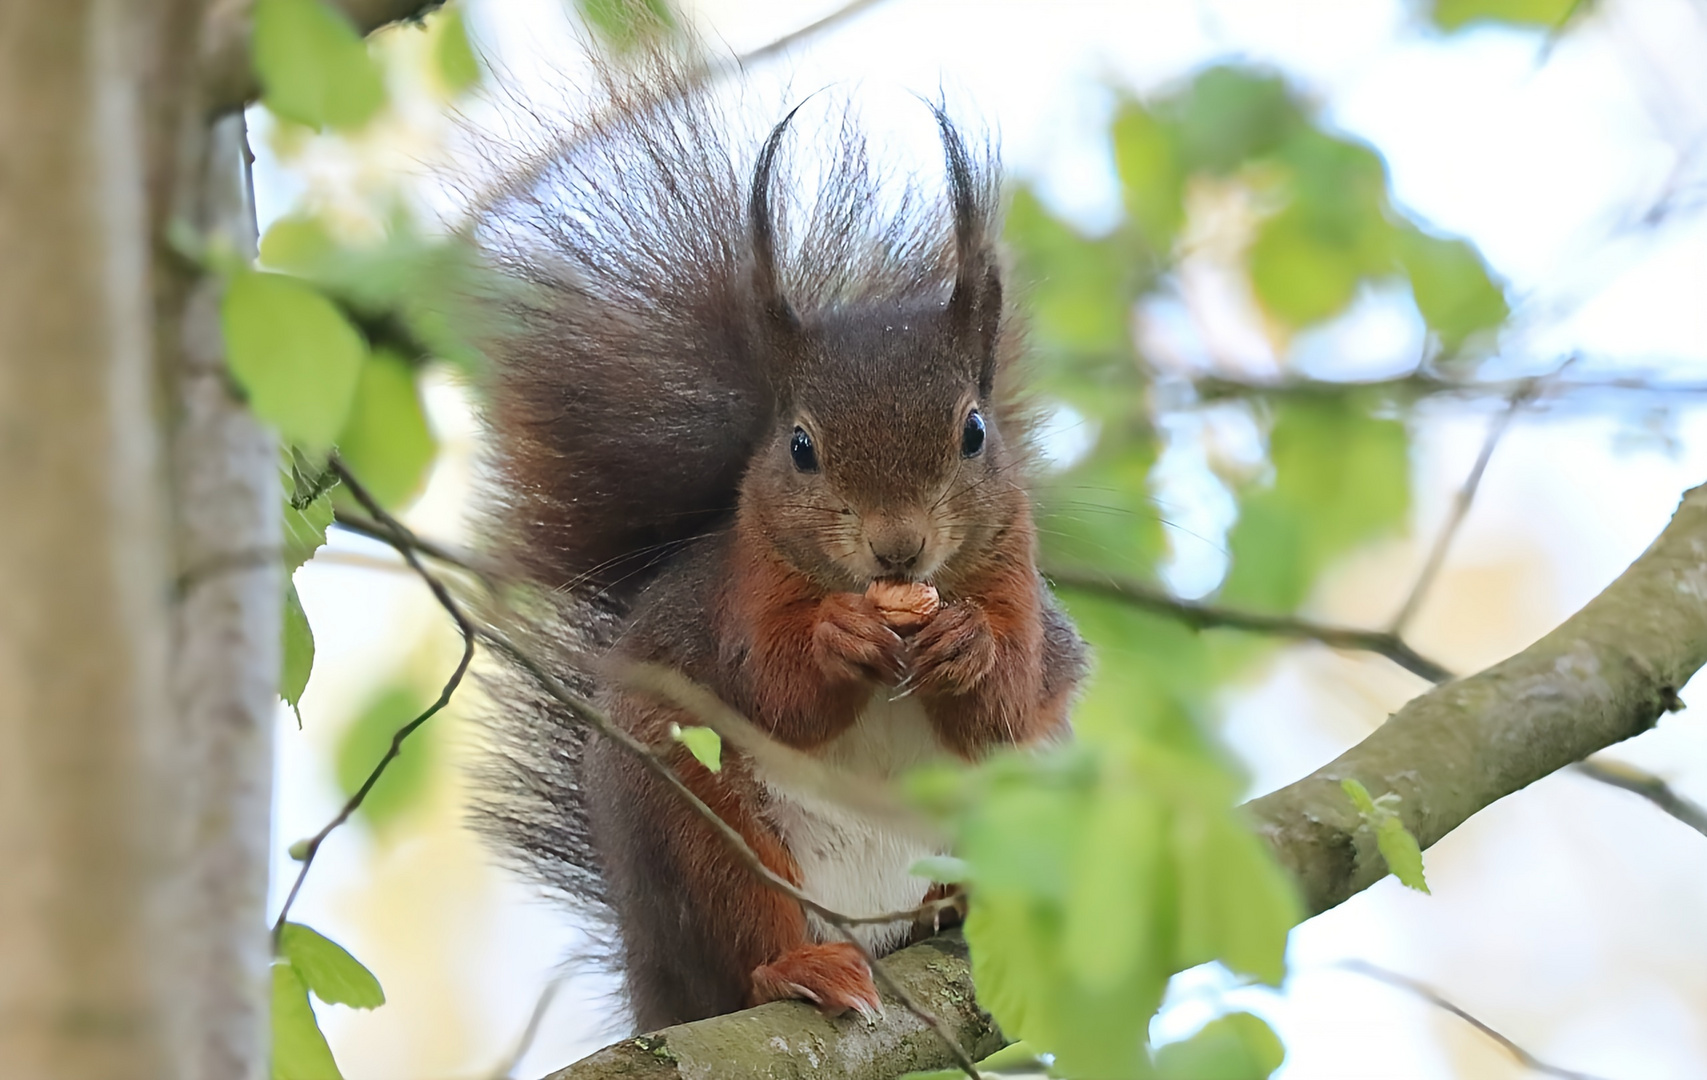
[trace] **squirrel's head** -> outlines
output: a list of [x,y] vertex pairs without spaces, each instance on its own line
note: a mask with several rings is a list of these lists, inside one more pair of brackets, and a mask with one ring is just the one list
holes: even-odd
[[1027,510],[1027,498],[1016,476],[1019,453],[996,406],[996,381],[1003,353],[1003,284],[993,245],[993,185],[977,175],[959,136],[939,107],[955,240],[952,280],[933,281],[924,273],[899,295],[851,300],[805,315],[798,313],[781,285],[769,199],[772,163],[788,119],[774,129],[757,161],[749,205],[757,346],[774,374],[777,408],[771,430],[752,460],[741,488],[741,514],[796,568],[832,588],[860,590],[878,577],[926,581],[951,578]]

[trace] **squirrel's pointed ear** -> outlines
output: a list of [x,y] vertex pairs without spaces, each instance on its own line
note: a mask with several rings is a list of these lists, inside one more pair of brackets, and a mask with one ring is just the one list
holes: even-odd
[[977,376],[980,395],[987,398],[993,389],[1003,298],[1001,273],[990,232],[994,218],[994,190],[987,170],[975,167],[962,136],[940,103],[931,103],[944,150],[954,230],[956,265],[955,281],[947,309],[957,332],[974,344],[980,361]]
[[799,321],[783,290],[777,248],[777,227],[772,195],[776,157],[782,141],[802,102],[774,126],[761,149],[754,167],[748,199],[749,234],[751,249],[753,288],[764,315],[777,327],[788,330],[798,329]]

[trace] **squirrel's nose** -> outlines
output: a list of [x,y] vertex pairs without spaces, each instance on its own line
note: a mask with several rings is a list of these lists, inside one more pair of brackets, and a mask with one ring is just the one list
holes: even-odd
[[868,544],[873,556],[881,570],[886,574],[905,573],[914,569],[925,547],[925,537],[912,529],[887,529],[869,537]]

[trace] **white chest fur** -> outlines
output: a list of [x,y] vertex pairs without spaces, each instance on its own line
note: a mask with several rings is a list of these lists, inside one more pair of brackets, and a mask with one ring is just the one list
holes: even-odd
[[[766,813],[800,867],[802,890],[830,909],[852,916],[866,916],[917,907],[931,884],[907,872],[919,858],[943,852],[942,840],[923,828],[908,828],[891,819],[881,819],[819,797],[786,778],[766,776],[771,802]],[[854,777],[884,783],[913,767],[946,755],[916,698],[891,699],[880,691],[865,708],[855,724],[817,754],[826,766]],[[912,930],[910,923],[859,926],[853,930],[873,951],[884,952],[900,943]],[[840,934],[809,914],[810,930],[819,941],[840,940]]]

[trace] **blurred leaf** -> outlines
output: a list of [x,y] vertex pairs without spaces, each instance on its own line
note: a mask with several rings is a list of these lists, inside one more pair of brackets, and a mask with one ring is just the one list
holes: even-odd
[[385,1003],[383,990],[374,975],[341,946],[306,925],[288,922],[282,928],[279,951],[289,962],[303,985],[316,996],[328,1004],[340,1004],[363,1009],[375,1008]]
[[230,280],[222,304],[222,321],[230,370],[248,395],[250,407],[257,416],[273,425],[286,440],[314,450],[330,447],[349,413],[366,348],[361,335],[332,303],[309,285],[279,274],[244,272]]
[[346,425],[337,440],[340,457],[360,482],[386,509],[398,510],[421,492],[438,449],[423,412],[414,369],[394,352],[382,348],[372,353],[363,365]]
[[1338,314],[1351,304],[1362,272],[1360,253],[1354,248],[1331,244],[1310,228],[1303,214],[1290,208],[1262,222],[1248,253],[1249,269],[1255,294],[1268,314],[1292,327],[1303,327]]
[[1432,0],[1431,13],[1434,22],[1445,30],[1456,30],[1475,22],[1497,22],[1550,29],[1558,29],[1590,4],[1584,0]]
[[338,10],[320,0],[257,0],[254,7],[253,54],[254,69],[263,89],[263,101],[275,114],[319,130],[326,126],[347,130],[362,127],[385,103],[384,77],[352,22]]
[[1363,784],[1354,778],[1343,778],[1340,785],[1353,803],[1364,822],[1375,834],[1378,847],[1391,872],[1406,886],[1426,894],[1430,892],[1426,882],[1420,845],[1404,825],[1402,819],[1394,808],[1399,803],[1399,795],[1390,792],[1373,799]]
[[278,219],[261,239],[259,253],[262,264],[307,279],[355,313],[376,344],[387,344],[411,360],[427,355],[451,363],[467,373],[477,372],[482,359],[473,339],[493,330],[507,289],[513,287],[483,266],[464,238],[424,235],[411,217],[401,211],[390,219],[385,235],[377,244],[343,245],[319,218],[295,216]]
[[271,966],[272,989],[271,1000],[271,1080],[343,1080],[309,1002],[306,988],[289,961],[277,960]]
[[933,882],[949,884],[959,884],[967,882],[970,878],[970,867],[964,860],[948,855],[927,856],[915,861],[910,867],[908,873],[912,876],[924,878]]
[[715,773],[721,771],[721,739],[716,731],[708,727],[694,725],[684,726],[672,724],[670,728],[671,736],[683,745],[696,760],[709,771]]
[[1128,100],[1118,109],[1111,130],[1115,163],[1127,212],[1150,248],[1159,255],[1167,255],[1184,218],[1184,175],[1173,129],[1160,121],[1137,101]]
[[1178,116],[1183,162],[1186,168],[1222,176],[1252,158],[1271,153],[1305,120],[1280,76],[1227,66],[1214,66],[1196,75],[1174,107]]
[[306,839],[300,839],[291,843],[287,849],[287,853],[292,860],[302,862],[307,859],[310,841]]
[[297,709],[311,674],[315,652],[315,645],[312,631],[294,584],[287,580],[284,601],[282,664],[280,682],[280,697],[290,708]]
[[461,6],[451,6],[443,9],[432,20],[436,34],[434,53],[439,73],[447,88],[454,94],[465,90],[477,83],[481,76],[481,69],[467,33]]
[[1436,238],[1413,228],[1398,231],[1398,257],[1410,280],[1417,307],[1449,353],[1458,349],[1472,334],[1498,328],[1510,313],[1505,297],[1477,250],[1466,241]]
[[671,3],[666,0],[575,0],[576,9],[602,43],[616,53],[626,53],[647,42],[662,39],[675,31],[680,23]]
[[[1149,1076],[1148,1024],[1179,961],[1176,930],[1184,910],[1207,887],[1221,911],[1199,935],[1206,952],[1239,971],[1279,981],[1287,932],[1298,914],[1292,891],[1272,887],[1285,877],[1233,810],[1238,783],[1198,747],[1164,747],[1116,730],[1103,729],[1068,747],[1040,756],[998,756],[980,768],[978,792],[961,823],[958,848],[971,866],[978,887],[965,924],[980,1001],[1009,1034],[1055,1056],[1059,1075],[1116,1078]],[[1187,849],[1177,845],[1174,823],[1184,817],[1213,824],[1218,841]],[[1181,889],[1187,877],[1200,882],[1198,895]]]
[[1028,298],[1028,313],[1040,344],[1051,348],[1086,353],[1113,354],[1123,358],[1130,354],[1130,304],[1135,294],[1133,284],[1137,276],[1132,256],[1112,241],[1087,238],[1050,214],[1027,186],[1016,187],[1003,234],[1015,252]]
[[[1030,1045],[1021,1041],[1009,1045],[976,1063],[980,1075],[1000,1075],[1012,1073],[1029,1075],[1043,1072],[1047,1067]],[[961,1069],[943,1069],[906,1073],[898,1080],[964,1080],[966,1074]]]
[[[419,715],[425,707],[417,690],[404,686],[394,686],[381,692],[343,733],[336,751],[335,768],[338,784],[345,796],[354,795],[388,750],[395,733]],[[420,730],[408,739],[398,757],[392,760],[362,804],[359,813],[377,828],[393,821],[420,801],[427,791],[435,743],[430,730]]]
[[1283,1064],[1285,1053],[1282,1044],[1265,1022],[1249,1013],[1237,1012],[1213,1020],[1190,1038],[1161,1047],[1156,1054],[1156,1072],[1159,1080],[1264,1080]]
[[1270,610],[1295,610],[1329,561],[1403,524],[1409,504],[1409,450],[1406,430],[1400,421],[1372,416],[1367,403],[1353,393],[1288,398],[1277,403],[1269,443],[1275,478],[1271,487],[1255,486],[1241,495],[1239,517],[1228,537],[1233,562],[1220,594],[1228,602]]

